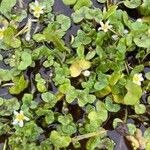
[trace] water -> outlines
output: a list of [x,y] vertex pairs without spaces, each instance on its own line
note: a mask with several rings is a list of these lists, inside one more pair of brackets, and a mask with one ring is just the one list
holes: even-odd
[[[41,61],[36,63],[36,67],[33,71],[33,68],[29,68],[28,70],[24,72],[26,79],[30,80],[29,87],[25,92],[23,92],[16,98],[21,99],[24,93],[27,92],[33,91],[34,95],[35,98],[37,102],[40,102],[40,95],[37,90],[36,92],[34,77],[35,79],[35,74],[39,72],[41,73],[42,77],[47,78],[48,78],[51,71],[50,69],[46,69],[42,67],[41,62],[42,64],[42,59]],[[111,127],[114,118],[116,118],[116,114],[113,115],[111,114],[108,119],[103,125],[105,129],[109,130],[108,135],[108,136],[116,142],[116,145],[115,150],[130,150],[132,149],[130,144],[129,144],[127,140],[125,140],[124,136],[119,133],[118,131],[114,130],[112,126]],[[55,0],[55,4],[53,8],[54,15],[55,14],[63,14],[69,17],[70,17],[73,11],[73,9],[64,5],[61,0]],[[79,107],[78,105],[74,104],[70,105],[68,105],[69,111],[73,116],[75,122],[82,122],[84,117],[84,110]],[[68,31],[64,37],[65,42],[67,46],[69,46],[70,38],[71,40],[71,35],[76,35],[78,30],[81,26],[74,24],[72,21],[71,27]],[[4,88],[0,88],[0,96],[7,99],[13,97],[8,91],[8,87],[2,87]],[[49,126],[46,129],[47,132],[41,135],[39,139],[39,142],[46,137],[49,136],[49,132],[53,129],[55,129],[56,126],[57,125],[53,124]],[[136,19],[141,15],[137,15],[137,11],[135,14],[135,10],[130,11],[132,10],[127,9],[127,10],[129,14],[132,18]],[[126,107],[122,107],[121,111],[117,113],[117,117],[123,119],[125,112]],[[137,64],[137,60],[132,56],[134,55],[130,55],[129,57],[128,55],[128,61],[134,65]],[[48,89],[54,92],[54,94],[57,90],[52,81],[48,86]],[[62,108],[62,102],[60,102],[55,106],[55,111],[60,112],[61,112]],[[2,149],[3,144],[7,138],[7,136],[1,136],[0,139],[0,149]],[[94,7],[101,8],[104,6],[100,4],[96,1],[98,0],[93,0]],[[145,126],[139,122],[137,121],[136,120],[136,125],[140,127],[143,132],[145,130]],[[10,67],[6,65],[1,61],[0,64],[0,68],[6,69],[10,69]],[[81,143],[81,149],[84,150],[85,148],[85,144],[87,140],[82,140]],[[8,52],[2,51],[0,51],[4,58],[8,57]],[[27,19],[24,19],[22,23],[20,24],[20,28],[22,28],[26,23]],[[24,0],[24,6],[26,7],[31,0]],[[145,94],[142,98],[144,103],[146,103],[147,95]],[[150,71],[150,67],[145,67],[144,72],[146,72]],[[134,122],[135,124],[135,121],[129,118],[128,122]],[[128,113],[131,114],[134,112],[128,109]],[[74,149],[72,145],[71,144],[70,149],[72,150]],[[121,125],[120,130],[123,128]],[[125,9],[127,8],[122,8]]]

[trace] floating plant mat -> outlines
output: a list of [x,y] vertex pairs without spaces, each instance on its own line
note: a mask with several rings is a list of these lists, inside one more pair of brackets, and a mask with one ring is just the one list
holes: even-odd
[[150,63],[149,59],[150,47],[150,0],[90,0],[41,0],[37,1],[25,0],[1,0],[0,5],[0,149],[7,150],[57,150],[61,149],[98,150],[104,149],[109,150],[145,149],[150,150],[150,79]]

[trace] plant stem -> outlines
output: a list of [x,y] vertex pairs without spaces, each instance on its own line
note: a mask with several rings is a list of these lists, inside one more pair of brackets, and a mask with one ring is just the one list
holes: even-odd
[[23,29],[22,29],[14,36],[15,38],[21,34],[24,34],[26,31],[29,35],[29,33],[31,29],[32,24],[32,20],[33,19],[29,18],[27,24],[25,25]]
[[7,146],[6,148],[7,144],[7,140],[6,139],[3,146],[3,150],[6,150]]
[[127,120],[128,114],[127,106],[125,110],[124,122],[128,121]]
[[20,8],[23,8],[23,1],[22,0],[18,0]]
[[15,38],[21,34],[22,34],[28,31],[28,29],[27,25],[22,29],[14,36]]
[[5,83],[7,84],[3,84],[2,87],[11,86],[15,85],[13,84],[15,83]]
[[72,143],[74,143],[81,140],[86,139],[91,137],[98,136],[107,132],[107,130],[102,129],[96,132],[89,133],[82,135],[77,136],[73,138],[72,139]]
[[115,34],[119,36],[123,37],[123,36],[112,29],[108,29],[111,31]]
[[128,76],[129,74],[128,63],[126,61],[125,64],[125,68],[127,72]]

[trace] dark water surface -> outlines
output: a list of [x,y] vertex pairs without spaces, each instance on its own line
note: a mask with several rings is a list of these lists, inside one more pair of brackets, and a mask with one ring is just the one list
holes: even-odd
[[[104,128],[108,130],[109,130],[108,135],[108,136],[116,142],[116,145],[115,150],[130,150],[132,149],[130,144],[125,140],[124,136],[119,133],[118,131],[114,130],[113,129],[111,125],[114,118],[118,117],[123,118],[123,117],[125,113],[125,107],[123,107],[121,111],[116,115],[109,117],[108,121],[104,124]],[[43,68],[41,64],[41,62],[40,62],[35,65],[38,67],[33,70],[29,68],[26,72],[25,70],[25,77],[30,80],[30,85],[26,92],[29,92],[36,89],[35,88],[34,77],[36,73],[40,72],[41,73],[43,77],[47,78],[49,75],[51,71]],[[62,0],[55,0],[55,4],[53,8],[53,12],[56,14],[63,14],[70,17],[73,11],[73,9],[64,5],[62,2]],[[84,115],[84,110],[83,110],[75,104],[74,105],[70,105],[68,106],[69,110],[73,116],[75,121],[79,122],[81,121],[82,123],[82,119]],[[79,25],[75,25],[73,22],[72,25],[65,36],[64,39],[67,45],[70,41],[71,35],[75,35],[77,34],[77,30],[80,28]],[[7,99],[13,97],[8,91],[8,87],[2,87],[4,88],[0,88],[0,97],[6,98]],[[2,136],[4,137],[0,137],[0,150],[1,150],[5,141],[5,140],[7,137]],[[93,0],[94,7],[101,8],[104,6],[100,4],[96,1],[98,0]],[[7,69],[11,68],[10,67],[6,65],[1,61],[0,62],[0,68]],[[57,90],[52,82],[51,84],[50,82],[49,88],[55,93]],[[136,19],[139,16],[135,15],[135,13],[134,11],[128,10],[129,14],[130,15]],[[85,142],[88,140],[82,140],[81,142],[81,146],[80,150],[85,150]],[[56,106],[55,110],[59,112],[62,108],[62,104],[61,102]],[[40,94],[37,94],[39,93],[35,91],[34,94],[35,97],[37,101],[40,101]],[[2,54],[4,58],[7,57],[8,53],[1,51],[0,50],[0,54]],[[52,125],[47,128],[47,131],[51,131],[54,127],[55,129],[55,125]],[[136,60],[133,60],[133,58],[131,55],[128,59],[132,62],[136,63]],[[32,1],[33,0],[24,0],[26,7],[28,3]],[[19,99],[21,99],[25,91],[18,96],[16,97]],[[148,72],[150,69],[149,67],[145,67],[144,72]],[[27,20],[26,18],[21,24],[21,26],[24,26]],[[143,103],[144,101],[146,102],[147,95],[146,95],[142,97],[143,99]],[[144,126],[143,126],[139,124],[139,125],[143,131],[145,129]],[[132,115],[132,111],[128,110],[129,115],[131,113]],[[72,150],[74,149],[71,145],[70,148]],[[134,122],[132,119],[128,121]],[[42,136],[47,136],[46,134]]]

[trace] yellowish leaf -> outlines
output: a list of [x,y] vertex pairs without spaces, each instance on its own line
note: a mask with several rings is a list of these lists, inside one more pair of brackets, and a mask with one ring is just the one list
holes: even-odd
[[82,59],[78,61],[79,66],[81,69],[82,70],[86,70],[90,68],[91,66],[91,65],[90,61],[84,60],[86,59]]
[[73,63],[70,67],[71,78],[72,77],[78,77],[81,73],[82,70],[81,69],[79,65],[77,64],[79,63]]

